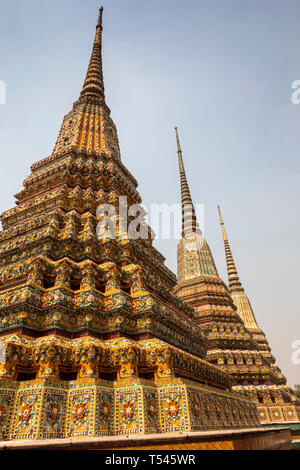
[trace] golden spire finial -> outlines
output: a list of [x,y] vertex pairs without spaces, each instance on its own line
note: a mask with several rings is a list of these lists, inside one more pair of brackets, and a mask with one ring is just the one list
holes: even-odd
[[99,10],[99,15],[97,27],[98,27],[102,28],[100,29],[103,30],[102,23],[103,11],[104,9],[102,5],[101,8]]
[[92,97],[100,99],[103,103],[105,102],[104,87],[103,79],[102,60],[102,34],[103,28],[102,24],[103,18],[103,7],[100,7],[98,21],[96,28],[96,32],[91,57],[88,68],[83,88],[81,94],[81,99],[84,97]]
[[227,235],[224,223],[222,216],[221,210],[219,205],[218,204],[218,209],[220,221],[222,232],[224,242],[227,241],[228,241]]
[[178,152],[182,152],[181,149],[179,137],[178,133],[178,129],[179,128],[175,127],[176,136],[177,144],[177,150]]

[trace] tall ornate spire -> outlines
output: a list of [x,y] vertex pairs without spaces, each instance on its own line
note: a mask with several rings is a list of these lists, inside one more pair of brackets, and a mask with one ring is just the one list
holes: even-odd
[[104,93],[103,72],[102,67],[102,33],[103,29],[102,24],[103,11],[103,7],[101,7],[99,13],[99,17],[98,22],[96,28],[96,32],[91,56],[85,80],[83,88],[81,94],[81,98],[86,96],[90,96],[97,97],[104,101],[105,98]]
[[201,231],[199,227],[187,180],[182,156],[182,152],[177,127],[175,127],[179,165],[181,188],[182,214],[182,239],[179,243],[178,248],[178,282],[201,276],[218,276],[214,260],[207,242],[204,239]]
[[239,279],[239,278],[230,247],[221,211],[220,206],[218,206],[218,209],[220,220],[225,249],[227,268],[229,284],[229,288],[230,292],[238,313],[243,320],[246,327],[251,331],[255,330],[255,331],[259,330],[258,342],[265,342],[265,338],[258,325],[250,302]]
[[181,188],[182,215],[182,236],[197,232],[201,233],[200,229],[198,225],[194,208],[189,188],[187,181],[185,170],[183,162],[182,153],[178,132],[178,128],[176,126],[175,128],[177,144],[177,149],[179,165]]
[[242,291],[244,290],[240,281],[234,261],[232,253],[230,247],[221,211],[220,206],[218,206],[218,209],[220,220],[225,249],[226,258],[228,275],[229,285],[230,292],[235,291]]
[[121,160],[117,131],[114,123],[110,115],[110,110],[106,104],[105,100],[102,65],[102,25],[103,7],[101,7],[91,56],[84,84],[79,99],[74,103],[72,111],[65,116],[54,150],[52,155],[59,155],[74,152],[81,152],[115,158]]

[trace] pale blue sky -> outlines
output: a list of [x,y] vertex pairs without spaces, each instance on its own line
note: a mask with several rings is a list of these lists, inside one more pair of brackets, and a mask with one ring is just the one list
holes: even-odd
[[[205,204],[205,234],[213,252],[221,276],[226,279],[224,253],[216,206],[221,203],[232,249],[241,278],[252,303],[259,323],[266,333],[274,353],[290,384],[300,383],[300,366],[291,363],[291,342],[300,338],[299,311],[299,170],[299,141],[300,107],[291,103],[291,82],[300,78],[300,0],[292,0],[104,0],[104,71],[107,101],[118,129],[123,162],[138,180],[144,203],[176,203],[180,199],[174,126],[179,126],[185,163],[194,202]],[[79,95],[89,59],[100,2],[94,0],[0,0],[0,79],[7,84],[7,105],[0,105],[0,140],[1,144],[0,207],[2,212],[14,205],[13,194],[19,191],[32,163],[50,154],[54,145],[62,119]],[[172,270],[176,270],[176,242],[156,242]]]

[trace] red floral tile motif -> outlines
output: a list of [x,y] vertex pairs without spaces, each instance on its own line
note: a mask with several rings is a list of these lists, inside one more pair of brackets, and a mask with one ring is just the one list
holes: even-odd
[[68,418],[68,435],[75,436],[89,436],[93,434],[94,398],[93,390],[88,390],[79,393],[75,393],[70,395],[69,403]]
[[36,434],[40,399],[38,390],[37,393],[27,394],[20,393],[17,402],[15,412],[15,419],[12,438],[20,439],[21,438],[34,438]]
[[66,402],[66,396],[63,394],[56,393],[52,391],[52,393],[46,393],[44,398],[45,404],[45,408],[44,419],[41,425],[41,432],[44,433],[45,437],[55,436],[56,437],[62,437],[64,433],[64,424],[66,409],[65,410]]
[[178,388],[180,389],[167,389],[162,391],[160,395],[161,401],[161,409],[163,424],[163,431],[175,431],[188,430],[189,428],[187,417],[187,410],[186,405],[185,394],[184,389]]
[[97,395],[96,412],[97,410],[96,427],[96,435],[108,435],[113,433],[114,404],[114,391],[101,390]]
[[121,390],[118,394],[117,399],[118,407],[117,414],[117,430],[116,430],[118,434],[131,433],[138,433],[143,432],[142,423],[140,422],[140,418],[142,415],[142,407],[139,390],[126,391]]

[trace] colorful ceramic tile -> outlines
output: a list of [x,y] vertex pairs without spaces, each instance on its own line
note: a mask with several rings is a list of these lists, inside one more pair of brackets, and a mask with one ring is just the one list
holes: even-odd
[[39,432],[39,438],[43,439],[52,438],[57,438],[64,437],[65,433],[66,410],[67,398],[67,390],[51,389],[45,389],[43,400],[43,408]]
[[14,412],[13,420],[10,432],[10,439],[36,439],[37,437],[39,420],[40,408],[43,390],[36,388],[38,389],[20,390],[18,392]]
[[158,394],[157,390],[151,388],[143,387],[144,405],[144,409],[145,431],[147,433],[156,433],[160,431],[160,418],[159,407]]
[[115,401],[115,394],[114,390],[105,389],[97,388],[96,403],[96,422],[95,435],[113,435],[114,431]]
[[13,406],[16,393],[14,390],[1,389],[0,392],[0,435],[1,440],[7,440],[9,433],[9,427],[11,422],[13,411]]
[[142,393],[140,388],[130,388],[126,389],[117,390],[116,395],[116,434],[132,434],[143,433],[143,424],[142,401]]
[[69,394],[67,416],[67,436],[71,437],[88,436],[94,436],[94,421],[95,399],[95,391],[93,387],[84,389],[70,390]]
[[160,408],[162,428],[162,432],[189,431],[188,412],[184,387],[178,387],[174,388],[170,388],[164,389],[159,390]]

